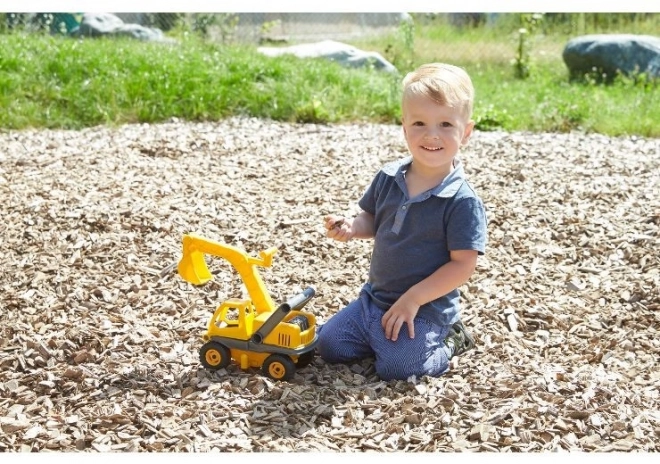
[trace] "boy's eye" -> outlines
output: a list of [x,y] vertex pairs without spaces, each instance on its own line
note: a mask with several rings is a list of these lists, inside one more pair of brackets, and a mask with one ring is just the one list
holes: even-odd
[[415,121],[413,124],[413,126],[424,126],[424,123],[420,121]]
[[448,122],[444,122],[440,125],[442,125],[442,127],[452,127],[452,124]]

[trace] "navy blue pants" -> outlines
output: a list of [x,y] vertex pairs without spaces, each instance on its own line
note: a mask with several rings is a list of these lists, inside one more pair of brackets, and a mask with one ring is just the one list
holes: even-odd
[[374,304],[367,292],[361,291],[359,298],[353,301],[343,309],[331,317],[326,323],[319,327],[319,343],[317,347],[320,357],[328,363],[346,363],[369,357],[375,357],[375,368],[379,377],[384,380],[398,379],[405,380],[414,375],[418,378],[424,375],[439,377],[448,371],[451,351],[444,342],[451,326],[440,326],[419,317],[414,319],[415,338],[410,340],[407,324],[402,325],[397,341],[392,341],[385,338],[385,331],[380,323],[385,311]]

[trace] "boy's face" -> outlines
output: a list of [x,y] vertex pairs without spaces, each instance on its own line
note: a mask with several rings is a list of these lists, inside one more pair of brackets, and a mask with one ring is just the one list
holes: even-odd
[[460,110],[439,104],[428,97],[415,95],[406,97],[402,104],[402,120],[404,133],[408,147],[414,161],[418,166],[433,170],[445,170],[449,173],[454,158],[462,146],[467,144],[475,122],[467,119]]

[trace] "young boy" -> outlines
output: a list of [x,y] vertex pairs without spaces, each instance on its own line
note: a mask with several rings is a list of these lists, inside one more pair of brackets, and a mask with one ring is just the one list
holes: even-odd
[[330,214],[324,218],[327,237],[344,242],[353,239],[375,239],[368,280],[362,288],[359,297],[328,320],[320,329],[318,351],[322,359],[329,363],[347,362],[374,356],[376,373],[384,380],[407,379],[411,376],[440,376],[448,370],[450,358],[474,347],[474,340],[465,330],[459,318],[459,287],[467,281],[475,270],[478,255],[486,251],[486,217],[483,203],[466,179],[463,167],[457,156],[461,147],[467,144],[475,124],[471,119],[474,94],[472,81],[463,69],[448,64],[432,63],[421,66],[403,79],[402,125],[410,156],[387,164],[379,171],[359,202],[362,211],[352,219]]

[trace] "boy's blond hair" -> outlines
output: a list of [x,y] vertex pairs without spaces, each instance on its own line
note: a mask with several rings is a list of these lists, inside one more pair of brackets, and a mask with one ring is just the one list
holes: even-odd
[[474,97],[474,89],[471,79],[465,70],[453,65],[442,63],[428,63],[421,66],[406,75],[403,80],[403,100],[410,96],[420,95],[428,97],[441,105],[445,105],[455,108],[459,108],[468,121],[472,116]]

